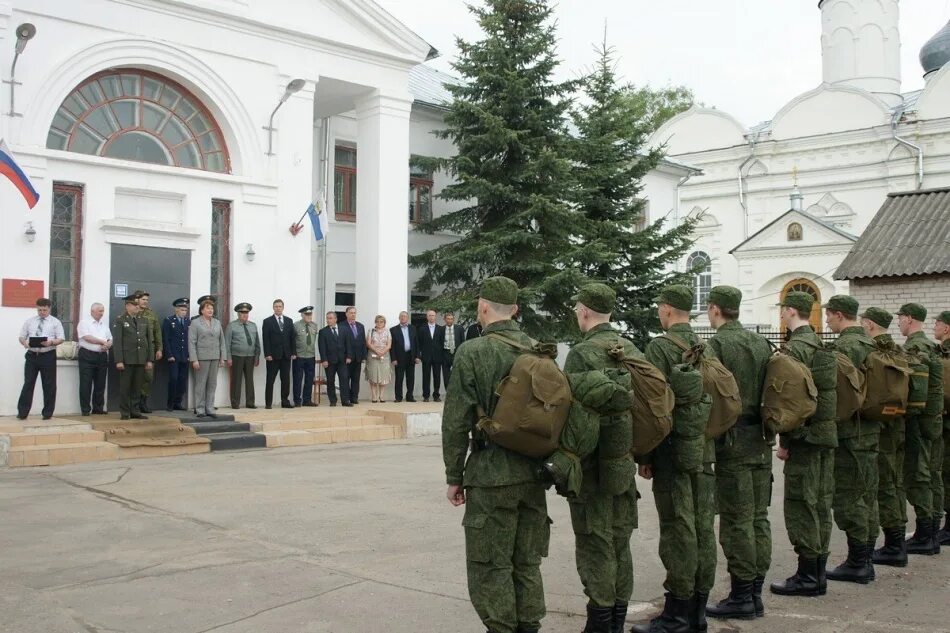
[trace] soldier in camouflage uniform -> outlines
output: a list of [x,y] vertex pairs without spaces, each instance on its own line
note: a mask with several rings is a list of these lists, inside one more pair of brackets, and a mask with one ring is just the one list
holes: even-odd
[[[138,297],[138,304],[140,308],[139,319],[147,322],[149,330],[148,335],[151,341],[152,348],[155,352],[155,361],[161,360],[163,348],[161,326],[158,316],[150,307],[150,294],[144,290],[136,290],[134,295]],[[139,407],[142,412],[147,413],[151,412],[148,401],[151,391],[154,374],[154,368],[146,370],[142,387]]]
[[[835,488],[833,509],[835,522],[847,535],[848,558],[834,569],[827,572],[827,579],[866,584],[874,579],[874,571],[871,559],[874,538],[877,532],[878,453],[880,440],[880,423],[860,419],[857,413],[849,420],[836,420],[838,446],[835,450],[834,467]],[[833,344],[835,350],[846,355],[855,367],[862,371],[868,355],[875,347],[875,343],[865,332],[857,320],[859,304],[854,298],[844,295],[835,295],[823,306],[826,310],[826,325],[839,336]]]
[[455,506],[465,504],[464,526],[469,594],[475,610],[490,633],[536,633],[545,614],[545,606],[540,564],[548,549],[551,528],[546,507],[545,487],[539,476],[541,460],[524,457],[490,442],[478,431],[471,440],[471,451],[466,460],[479,407],[490,415],[494,408],[496,387],[509,372],[519,352],[498,338],[511,340],[521,345],[532,345],[533,341],[522,332],[513,318],[517,311],[518,285],[506,277],[490,277],[483,282],[478,300],[478,318],[484,327],[483,336],[458,347],[443,413],[442,434],[448,499]]
[[906,438],[904,468],[904,477],[906,498],[914,508],[916,517],[916,529],[914,535],[906,541],[907,553],[929,555],[940,554],[940,546],[936,536],[941,516],[939,510],[940,500],[934,496],[935,489],[939,490],[942,483],[941,471],[943,455],[942,429],[943,389],[937,344],[927,338],[922,329],[927,310],[918,303],[908,303],[898,310],[898,324],[901,332],[906,338],[904,349],[928,360],[930,371],[926,404],[922,412],[908,413],[906,420]]
[[[904,532],[907,519],[903,483],[903,468],[905,448],[905,424],[901,417],[881,426],[878,459],[878,489],[877,494],[878,520],[885,537],[884,545],[872,553],[872,564],[906,567],[907,559]],[[893,320],[892,314],[882,308],[872,307],[860,315],[863,329],[877,344],[891,350],[899,349],[887,331]],[[869,541],[876,541],[877,533],[876,527],[869,533]]]
[[742,294],[738,287],[716,286],[711,289],[708,298],[708,318],[716,333],[709,341],[709,348],[735,377],[742,400],[742,410],[735,426],[716,442],[716,503],[720,519],[719,540],[728,563],[731,585],[730,595],[717,604],[707,607],[707,615],[719,618],[748,619],[765,615],[760,593],[771,562],[771,529],[768,514],[772,490],[772,449],[774,439],[765,435],[760,415],[761,398],[766,366],[773,350],[764,337],[744,329],[738,318]]
[[[798,570],[784,582],[773,582],[769,590],[779,595],[813,596],[822,595],[826,592],[825,565],[828,557],[832,518],[831,513],[834,491],[834,450],[838,444],[835,423],[836,394],[833,387],[819,388],[817,412],[804,425],[787,434],[781,434],[777,456],[784,461],[785,487],[784,513],[788,535],[798,557]],[[816,351],[822,347],[822,342],[808,323],[815,299],[809,293],[794,291],[788,293],[780,305],[783,325],[791,332],[787,347],[788,353],[811,369]]]
[[119,403],[121,419],[147,419],[140,409],[142,381],[147,370],[152,368],[152,361],[154,353],[147,323],[139,316],[140,310],[136,296],[131,294],[125,300],[125,313],[116,318],[112,326],[114,358],[119,376]]
[[[583,633],[618,633],[623,630],[628,604],[633,592],[633,568],[630,544],[631,533],[637,526],[637,492],[634,477],[628,490],[616,495],[603,491],[598,482],[598,456],[597,452],[583,462],[583,482],[580,495],[569,503],[576,544],[576,560],[578,572],[589,600],[587,624]],[[583,340],[572,348],[566,359],[564,372],[571,373],[620,367],[619,363],[608,355],[607,350],[621,343],[627,358],[643,358],[642,354],[633,343],[619,336],[609,322],[617,298],[612,288],[600,283],[593,283],[584,287],[573,297],[578,324],[584,335]],[[628,413],[623,423],[608,417],[601,424],[632,424]]]
[[[664,611],[649,623],[632,627],[633,633],[684,633],[706,629],[706,600],[715,580],[716,548],[714,525],[715,501],[715,446],[712,440],[706,441],[702,472],[682,472],[673,467],[671,439],[667,438],[651,454],[640,459],[640,475],[647,479],[653,479],[653,491],[658,513],[660,530],[659,553],[667,574],[664,586],[667,591]],[[673,337],[691,347],[700,342],[688,323],[694,299],[693,289],[680,285],[672,285],[665,288],[654,300],[657,304],[661,324],[669,337]],[[682,363],[683,350],[666,337],[656,337],[645,348],[645,357],[668,377],[675,365]]]
[[[942,438],[944,451],[943,455],[942,472],[943,510],[946,515],[943,528],[938,531],[937,540],[940,545],[950,545],[950,410],[945,410],[943,417],[943,431]],[[944,359],[950,359],[950,311],[943,311],[937,317],[934,328],[935,337],[940,343],[940,353]]]

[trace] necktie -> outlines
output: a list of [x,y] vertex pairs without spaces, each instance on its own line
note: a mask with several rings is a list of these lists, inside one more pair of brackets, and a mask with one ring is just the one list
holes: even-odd
[[37,336],[42,336],[45,323],[45,317],[40,317],[39,321],[38,326]]
[[279,330],[282,332],[283,328],[282,319],[282,317],[278,317],[277,321],[278,321]]
[[455,346],[454,335],[454,328],[450,327],[451,328],[447,328],[447,335],[445,347],[450,353],[454,353]]
[[178,320],[180,328],[184,328],[184,322],[182,318],[180,317],[179,316]]
[[312,344],[312,333],[309,324],[306,324],[305,326],[307,333],[307,345],[309,348]]
[[242,323],[247,344],[252,346],[252,340],[248,330],[247,323],[245,322],[246,323]]
[[332,331],[335,337],[336,335],[337,337],[337,330],[336,326],[334,326],[332,327]]

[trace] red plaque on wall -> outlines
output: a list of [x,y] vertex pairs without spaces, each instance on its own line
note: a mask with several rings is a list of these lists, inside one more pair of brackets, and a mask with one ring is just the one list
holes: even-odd
[[44,280],[12,279],[4,278],[2,281],[2,306],[7,307],[22,307],[35,308],[37,299],[44,297]]

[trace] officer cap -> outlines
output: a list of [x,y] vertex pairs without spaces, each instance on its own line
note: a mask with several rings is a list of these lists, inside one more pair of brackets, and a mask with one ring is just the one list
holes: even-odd
[[941,312],[937,317],[936,320],[945,324],[950,325],[950,310]]
[[216,303],[216,299],[213,295],[207,294],[207,295],[200,296],[196,302],[199,306],[203,303],[207,302]]
[[297,311],[301,314],[312,314],[315,307],[311,306],[306,306],[301,308]]
[[125,296],[124,303],[127,304],[133,303],[133,304],[137,302],[139,298],[139,296],[133,293],[133,294]]
[[812,310],[814,302],[814,297],[809,293],[801,291],[792,291],[787,294],[783,301],[776,305],[786,307],[791,307],[803,314],[809,314]]
[[722,309],[735,310],[739,309],[742,297],[742,292],[737,288],[726,285],[720,285],[711,288],[708,297],[708,303],[713,304]]
[[899,316],[904,315],[909,316],[915,320],[922,322],[926,320],[927,311],[925,307],[918,303],[907,303],[900,307],[897,313]]
[[694,298],[694,294],[692,289],[684,285],[671,285],[662,289],[658,295],[652,299],[657,304],[667,304],[674,308],[684,311],[691,311],[693,306]]
[[876,307],[869,307],[860,316],[861,318],[865,318],[884,328],[888,328],[893,320],[893,316],[891,313],[884,309]]
[[517,303],[518,295],[518,286],[512,279],[502,276],[495,276],[485,279],[482,283],[479,294],[479,298],[495,303],[505,305],[513,305]]
[[189,299],[185,297],[183,298],[179,298],[173,301],[173,307],[177,308],[178,307],[185,307],[189,305]]
[[147,291],[142,289],[138,289],[133,292],[133,296],[137,298],[140,298],[146,296],[150,296],[150,293]]
[[847,315],[857,315],[859,307],[859,302],[851,296],[845,295],[834,295],[822,307],[833,311],[837,311]]
[[252,305],[246,302],[242,302],[237,304],[234,308],[235,312],[250,312],[252,309]]
[[614,290],[608,286],[602,283],[589,283],[581,288],[578,293],[572,297],[572,301],[581,303],[589,309],[601,314],[607,314],[614,311],[616,300],[616,294]]

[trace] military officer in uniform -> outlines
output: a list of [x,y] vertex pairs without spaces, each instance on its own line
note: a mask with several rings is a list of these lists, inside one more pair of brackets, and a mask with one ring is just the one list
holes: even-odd
[[[789,433],[781,434],[777,457],[785,462],[785,497],[784,510],[787,532],[798,558],[797,572],[783,582],[773,582],[770,587],[771,592],[780,595],[811,596],[823,595],[826,591],[825,567],[829,551],[832,519],[831,515],[834,491],[834,450],[837,446],[837,435],[834,417],[836,410],[836,393],[833,386],[819,387],[817,412],[803,426]],[[780,305],[782,323],[790,333],[787,348],[788,353],[812,369],[815,353],[824,346],[809,323],[814,301],[813,296],[805,292],[794,291],[788,293]]]
[[924,409],[907,413],[904,470],[904,476],[906,500],[914,507],[916,518],[916,528],[913,536],[906,541],[907,554],[935,555],[940,553],[940,547],[936,535],[942,513],[939,508],[942,501],[934,498],[934,491],[942,482],[942,436],[943,384],[937,344],[927,338],[923,331],[923,322],[926,318],[927,310],[920,303],[907,303],[898,310],[898,324],[901,332],[906,338],[903,349],[915,354],[928,363],[929,371],[928,393]]
[[193,316],[192,316],[190,320],[193,321],[201,317],[200,310],[200,306],[204,303],[209,301],[216,306],[216,297],[209,294],[200,296],[197,300],[195,304],[199,306],[199,312]]
[[[850,419],[836,421],[838,446],[835,450],[834,465],[835,492],[833,509],[835,522],[847,535],[848,554],[846,560],[834,569],[827,571],[827,579],[866,584],[875,578],[871,557],[873,553],[872,533],[876,538],[877,526],[878,454],[880,439],[880,423],[862,420],[857,413]],[[846,355],[857,369],[863,368],[868,355],[877,345],[866,333],[858,321],[859,302],[847,295],[835,295],[823,306],[826,311],[826,323],[831,331],[839,334],[832,348]]]
[[490,633],[536,633],[545,614],[545,606],[540,564],[549,549],[550,525],[546,506],[545,487],[538,476],[542,460],[528,458],[491,443],[480,431],[470,438],[478,418],[479,407],[490,414],[493,410],[496,388],[512,367],[519,351],[504,341],[509,340],[522,346],[534,344],[513,319],[517,312],[518,286],[507,277],[490,277],[482,283],[477,307],[479,320],[484,326],[484,335],[460,347],[456,353],[451,381],[443,411],[442,432],[448,501],[454,506],[465,506],[464,525],[469,595],[477,614]]
[[[878,522],[884,533],[885,541],[882,547],[873,551],[872,564],[904,567],[907,563],[906,545],[904,540],[907,518],[903,484],[903,467],[905,448],[905,425],[903,419],[897,419],[883,426],[879,434],[877,504],[878,512]],[[895,352],[899,349],[887,331],[893,320],[892,314],[882,308],[869,307],[860,315],[862,326],[880,350]],[[877,536],[877,525],[868,537],[873,543]]]
[[[664,586],[667,591],[664,611],[648,623],[633,626],[633,633],[665,633],[706,629],[706,600],[715,580],[716,552],[714,524],[715,502],[715,445],[711,439],[705,442],[701,472],[689,472],[675,468],[671,443],[668,438],[649,455],[640,458],[640,475],[653,481],[653,490],[660,526],[659,554],[666,571]],[[700,341],[688,322],[694,302],[694,291],[684,285],[669,285],[654,299],[665,335],[652,339],[644,351],[646,358],[666,376],[670,377],[674,366],[682,363],[683,350],[672,338],[691,348]]]
[[112,326],[114,358],[119,376],[119,402],[121,419],[148,419],[140,410],[142,386],[146,371],[152,368],[154,353],[152,346],[153,338],[150,334],[148,322],[139,316],[140,310],[137,297],[133,294],[125,298],[125,313],[116,318]]
[[[943,496],[942,501],[942,509],[946,516],[943,528],[937,531],[937,540],[940,545],[950,545],[950,409],[945,409],[943,416],[943,427],[942,438],[944,451],[941,475]],[[943,311],[937,317],[934,328],[935,337],[940,344],[940,353],[943,359],[945,373],[947,369],[947,362],[950,358],[950,311]],[[946,387],[947,379],[944,375],[944,384]],[[947,398],[945,393],[945,403]]]
[[228,363],[231,368],[230,381],[230,400],[232,409],[240,409],[242,382],[245,388],[245,406],[250,409],[256,409],[256,397],[254,383],[254,368],[259,366],[262,347],[257,325],[249,320],[249,314],[252,309],[252,304],[245,302],[237,304],[234,309],[238,316],[238,320],[230,322],[226,329],[225,338],[230,354],[230,359]]
[[[633,589],[633,566],[629,540],[637,524],[637,492],[634,478],[631,473],[629,488],[615,495],[600,487],[598,456],[596,452],[583,463],[583,481],[580,495],[569,503],[575,537],[577,569],[588,598],[586,633],[606,633],[622,631]],[[615,307],[616,297],[614,290],[602,283],[592,283],[583,287],[573,299],[576,303],[574,310],[583,339],[571,349],[565,361],[564,370],[567,374],[620,368],[620,363],[607,353],[612,348],[621,345],[627,358],[644,358],[632,342],[619,336],[610,323],[610,316]],[[600,425],[633,424],[628,413],[624,417],[602,416]]]
[[[150,294],[144,290],[136,290],[134,294],[138,297],[138,303],[140,307],[140,313],[138,318],[147,321],[152,347],[154,351],[156,361],[161,360],[163,347],[161,324],[155,311],[150,308]],[[141,392],[140,410],[144,413],[151,413],[148,401],[151,391],[154,374],[154,368],[146,370]]]
[[765,338],[744,328],[738,318],[742,295],[740,289],[730,286],[715,286],[709,291],[707,312],[710,323],[717,331],[708,344],[711,351],[735,377],[742,401],[742,409],[735,426],[716,442],[716,499],[720,522],[719,540],[726,558],[731,581],[731,592],[725,599],[707,608],[707,615],[717,618],[748,619],[765,615],[761,592],[771,561],[772,538],[768,513],[772,490],[772,448],[775,440],[764,433],[760,411],[761,398],[767,364],[773,350]]
[[[313,306],[306,306],[298,311],[301,315],[301,319],[294,323],[296,355],[292,362],[293,380],[293,399],[295,407],[306,406],[311,407],[316,405],[312,400],[313,389],[316,361],[316,351],[315,344],[317,340],[318,328],[313,321]],[[358,371],[358,365],[353,371]]]
[[188,317],[189,303],[188,298],[178,298],[173,302],[174,314],[165,318],[162,323],[162,331],[163,355],[167,363],[168,373],[168,381],[166,411],[178,410],[182,411],[186,410],[189,369],[188,344],[188,329],[191,323]]

